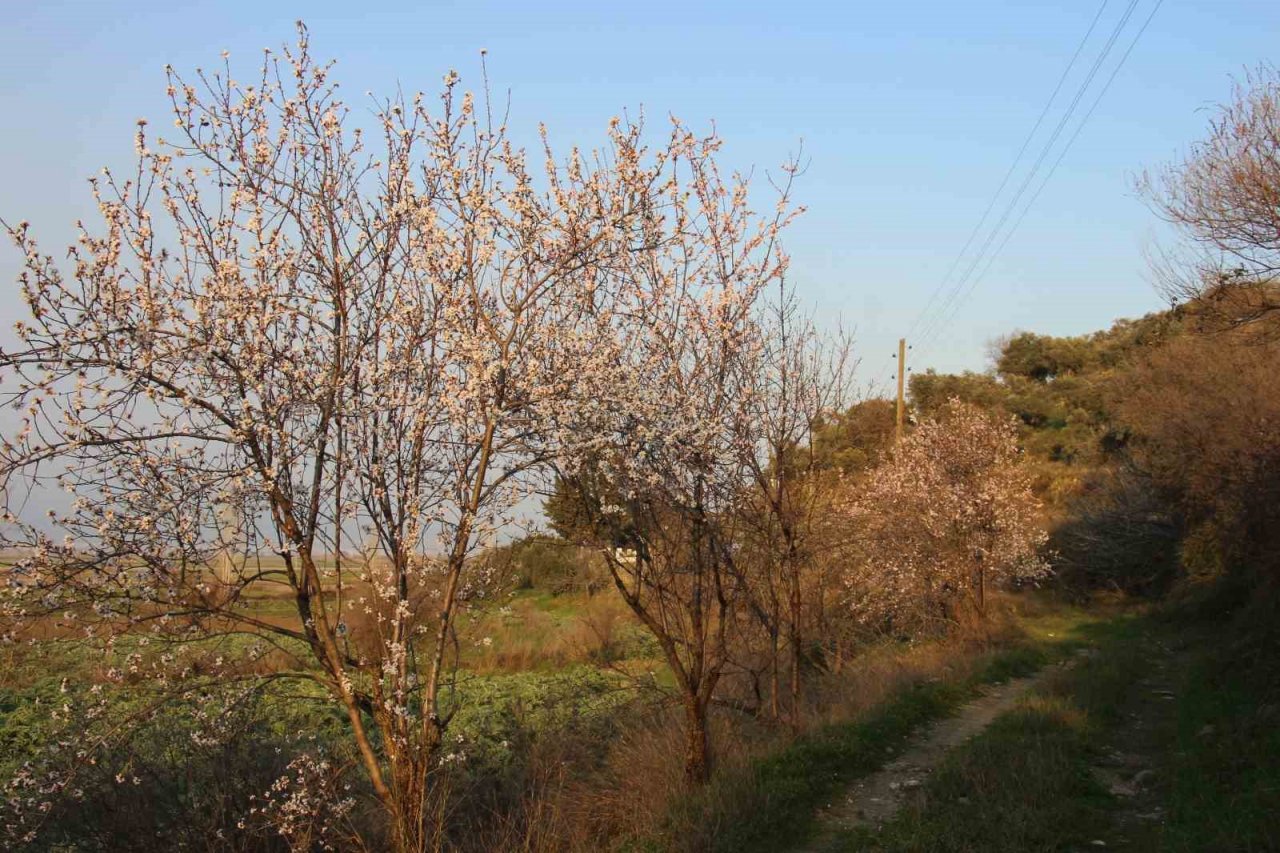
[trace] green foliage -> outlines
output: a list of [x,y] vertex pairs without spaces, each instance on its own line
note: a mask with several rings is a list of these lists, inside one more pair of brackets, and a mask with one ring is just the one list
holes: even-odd
[[994,375],[974,373],[969,371],[959,374],[940,374],[930,369],[922,373],[915,373],[910,376],[908,386],[910,401],[917,417],[933,417],[942,410],[950,399],[958,399],[994,412],[1006,407],[1009,392]]
[[[346,741],[332,707],[311,702],[306,697],[276,686],[240,697],[212,730],[202,712],[227,700],[223,695],[195,695],[167,703],[158,715],[144,717],[128,739],[93,754],[93,762],[81,762],[67,796],[56,798],[33,849],[56,851],[152,851],[161,838],[166,849],[286,850],[286,845],[269,830],[247,834],[236,825],[250,815],[259,798],[287,771],[288,762],[301,751],[320,750],[339,756]],[[25,762],[53,762],[55,766],[75,761],[74,750],[49,754],[50,743],[69,738],[67,730],[50,715],[50,701],[74,707],[91,704],[92,696],[74,685],[52,687],[52,678],[23,688],[0,690],[0,773],[7,779]],[[137,688],[111,687],[110,716],[115,721],[144,710],[149,698]],[[90,745],[91,728],[74,731],[70,744]]]
[[598,567],[594,566],[585,551],[560,537],[534,534],[521,539],[509,545],[494,549],[488,555],[491,562],[509,576],[511,586],[518,589],[542,589],[556,594],[599,586]]
[[1085,338],[1057,338],[1024,332],[1006,339],[996,360],[996,372],[1003,376],[1020,376],[1040,382],[1047,382],[1065,375],[1078,373],[1082,371],[1095,353]]
[[1167,814],[1152,848],[1183,853],[1206,850],[1280,850],[1280,826],[1274,818],[1280,811],[1280,606],[1274,596],[1259,596],[1256,589],[1233,576],[1178,597],[1171,607],[1157,614],[1156,635],[1162,643],[1179,650],[1180,663],[1171,720],[1159,728],[1161,764],[1156,769]]
[[577,495],[562,478],[557,477],[551,494],[544,499],[542,511],[553,531],[566,541],[577,542],[589,539],[593,529],[589,514],[581,503]]
[[[233,709],[213,728],[203,712],[222,707],[232,694],[207,693],[168,702],[134,728],[129,739],[99,753],[76,774],[72,796],[54,798],[53,810],[33,850],[68,851],[151,851],[160,837],[168,849],[270,851],[287,849],[271,827],[254,827],[252,810],[301,751],[333,757],[337,764],[350,764],[349,739],[340,709],[307,682],[272,681],[234,701]],[[541,743],[557,744],[570,739],[603,752],[636,695],[615,675],[587,665],[558,670],[501,675],[462,674],[456,690],[460,709],[452,721],[441,774],[470,792],[469,807],[516,795],[531,752]],[[95,660],[76,644],[50,641],[22,649],[0,691],[0,776],[8,780],[23,764],[72,761],[73,754],[45,758],[50,742],[86,743],[92,730],[58,721],[50,711],[65,704],[74,709],[92,704],[83,677],[93,671]],[[97,721],[102,726],[144,710],[153,697],[144,685],[106,686],[110,719]],[[367,838],[377,838],[382,819],[370,791],[362,789],[359,774],[347,774],[360,805],[353,819],[361,821]]]
[[881,462],[892,442],[895,420],[895,404],[888,400],[873,398],[854,404],[845,411],[832,414],[815,426],[813,444],[816,470],[838,470],[844,473],[854,473],[870,469]]
[[[585,466],[574,475],[572,482],[561,477],[556,478],[552,493],[544,499],[543,511],[553,531],[566,541],[573,543],[588,543],[594,546],[611,544],[616,547],[632,547],[636,537],[636,531],[631,521],[625,521],[616,513],[603,511],[607,505],[634,506],[637,501],[625,499],[616,484],[610,480],[601,466]],[[647,495],[639,502],[654,501],[655,495]]]
[[1022,426],[1020,440],[1024,450],[1040,471],[1039,492],[1057,508],[1078,493],[1087,473],[1110,463],[1127,442],[1127,431],[1115,422],[1110,400],[1117,377],[1142,354],[1183,333],[1185,323],[1181,313],[1161,312],[1135,320],[1119,320],[1110,329],[1082,336],[1054,337],[1022,332],[1003,340],[994,356],[994,370],[988,373],[939,374],[931,370],[910,377],[910,398],[919,418],[935,416],[952,396],[992,411],[1014,414]]
[[554,672],[527,672],[502,675],[466,676],[457,688],[458,712],[450,727],[450,736],[455,739],[449,750],[464,756],[469,770],[474,773],[491,772],[521,758],[534,739],[583,735],[595,742],[604,743],[612,732],[618,710],[633,700],[633,694],[623,689],[617,679],[593,667],[577,666]]

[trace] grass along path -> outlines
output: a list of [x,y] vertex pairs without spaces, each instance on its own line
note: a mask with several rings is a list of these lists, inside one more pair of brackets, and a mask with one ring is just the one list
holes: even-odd
[[1280,849],[1280,668],[1280,632],[1275,619],[1249,622],[1224,612],[1197,622],[1185,612],[1120,620],[1100,627],[1099,650],[1068,671],[1053,674],[977,737],[952,752],[910,797],[900,813],[877,830],[864,824],[833,836],[822,850],[830,851],[1021,853],[1025,851],[1263,851]]
[[[672,827],[678,834],[665,843],[637,844],[636,849],[696,849],[727,853],[775,853],[808,843],[827,829],[819,819],[819,810],[835,801],[858,780],[874,772],[914,744],[921,730],[981,696],[987,686],[1027,677],[1091,644],[1092,627],[1107,617],[1055,606],[1050,611],[1019,620],[1025,635],[1018,643],[988,652],[966,669],[970,674],[954,678],[923,680],[850,720],[822,726],[805,734],[778,751],[751,761],[748,767],[719,776],[705,793],[678,801],[680,812],[673,815]],[[694,826],[701,827],[701,838],[683,837],[680,832]]]
[[[841,800],[820,813],[818,835],[804,851],[823,851],[842,833],[863,825],[876,827],[895,816],[907,798],[924,783],[929,774],[957,747],[982,732],[1000,716],[1009,711],[1031,690],[1059,671],[1075,664],[1075,657],[1045,667],[1032,675],[984,687],[980,696],[957,709],[954,714],[936,721],[913,739],[908,748],[878,771],[857,781]],[[1080,649],[1076,655],[1088,654],[1092,650]]]
[[1125,701],[1149,660],[1136,619],[1128,618],[1094,626],[1091,631],[1098,643],[1098,652],[1080,659],[1075,667],[1053,671],[979,735],[948,754],[925,783],[915,790],[897,815],[880,827],[862,825],[839,833],[826,844],[823,851],[849,851],[965,853],[1023,853],[1027,851],[1071,851],[1105,849],[1116,840],[1114,814],[1116,802],[1093,769],[1106,754],[1105,736],[1125,719]]

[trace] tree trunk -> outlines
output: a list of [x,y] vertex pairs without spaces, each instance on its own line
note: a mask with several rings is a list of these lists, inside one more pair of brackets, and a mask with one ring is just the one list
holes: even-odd
[[701,787],[710,779],[710,757],[707,706],[695,698],[687,697],[685,701],[686,721],[686,745],[685,776],[686,784],[691,788]]
[[984,622],[986,617],[985,594],[985,566],[980,559],[978,567],[978,603],[980,616]]
[[780,680],[780,652],[778,632],[776,629],[770,632],[771,644],[771,691],[770,704],[771,718],[777,722],[781,715],[780,700],[781,687]]
[[439,821],[433,819],[429,812],[431,804],[428,788],[428,772],[439,752],[439,731],[419,747],[418,755],[401,757],[404,763],[395,774],[395,807],[390,816],[392,823],[392,849],[397,853],[425,853],[439,847],[435,842],[440,830]]
[[425,831],[425,816],[423,809],[417,808],[408,813],[404,812],[393,814],[392,818],[394,822],[392,843],[395,853],[425,853],[430,849],[429,840]]
[[801,620],[802,616],[802,605],[799,569],[792,558],[790,568],[790,629],[791,663],[790,683],[791,721],[792,727],[798,730],[800,725],[800,712],[801,674],[803,659],[802,632]]

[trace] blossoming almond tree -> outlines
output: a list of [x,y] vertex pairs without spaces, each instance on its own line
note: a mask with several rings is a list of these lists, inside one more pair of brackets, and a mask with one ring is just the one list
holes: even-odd
[[[420,96],[380,102],[371,133],[354,126],[326,64],[315,61],[302,26],[297,46],[266,58],[251,83],[235,80],[229,65],[189,82],[170,71],[174,131],[158,139],[139,121],[136,168],[126,177],[107,171],[92,183],[102,222],[83,228],[65,266],[39,251],[24,222],[7,228],[26,260],[20,283],[31,317],[19,325],[20,347],[0,355],[6,401],[23,412],[22,430],[4,441],[0,469],[7,500],[3,545],[25,554],[9,573],[3,616],[11,639],[54,630],[109,651],[141,638],[163,640],[165,654],[134,653],[135,673],[107,672],[121,684],[146,671],[157,701],[198,688],[255,690],[282,679],[311,683],[344,717],[356,765],[385,811],[396,850],[423,850],[429,845],[428,782],[456,702],[458,609],[482,589],[469,558],[505,522],[528,487],[527,474],[575,436],[551,415],[602,365],[593,344],[610,321],[595,284],[655,251],[654,210],[670,201],[663,166],[678,156],[709,158],[676,133],[669,152],[646,153],[638,126],[614,121],[603,153],[556,159],[548,147],[539,179],[496,119],[449,75],[434,113]],[[128,733],[128,719],[87,732],[56,775],[23,774],[11,784],[9,827],[28,834],[106,738]],[[73,503],[40,525],[19,517],[18,499],[33,486],[66,490]],[[272,588],[286,595],[291,612],[264,618],[253,602]]]
[[595,344],[596,381],[582,384],[574,406],[565,409],[566,430],[593,437],[559,458],[561,482],[576,504],[584,537],[601,550],[621,596],[656,639],[674,675],[687,723],[686,777],[691,785],[705,782],[711,769],[707,719],[719,683],[730,663],[731,643],[748,601],[738,548],[735,512],[751,482],[750,462],[760,445],[759,425],[752,422],[753,371],[762,346],[759,299],[766,287],[782,278],[788,262],[778,243],[779,234],[795,213],[789,202],[790,180],[781,187],[776,208],[760,218],[748,206],[748,183],[742,176],[722,179],[712,158],[720,142],[714,137],[698,138],[677,123],[673,128],[664,180],[645,224],[649,245],[628,255],[600,287],[609,307]]
[[939,418],[922,423],[901,440],[890,461],[873,471],[864,489],[846,505],[855,550],[846,578],[851,605],[856,615],[865,625],[911,633],[950,624],[969,612],[984,618],[987,588],[1014,581],[1031,582],[1044,577],[1049,569],[1039,553],[1046,539],[1027,471],[1020,464],[1014,423],[993,418],[976,407],[952,399]]

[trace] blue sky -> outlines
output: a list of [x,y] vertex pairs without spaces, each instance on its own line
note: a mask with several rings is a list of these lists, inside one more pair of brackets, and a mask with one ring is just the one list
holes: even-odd
[[[967,238],[1099,7],[1100,0],[1068,2],[734,3],[403,2],[283,4],[230,0],[218,3],[29,3],[10,7],[0,39],[0,106],[7,121],[0,137],[0,217],[30,220],[47,249],[68,241],[75,218],[93,214],[83,180],[103,166],[129,164],[136,117],[166,118],[162,67],[212,66],[224,48],[244,67],[292,36],[292,21],[306,18],[316,54],[334,57],[348,98],[362,105],[361,92],[435,90],[450,67],[475,82],[480,48],[486,49],[493,87],[511,92],[513,129],[527,136],[544,120],[557,144],[595,145],[611,115],[643,106],[652,117],[671,112],[696,125],[714,120],[727,143],[721,162],[737,169],[776,167],[803,142],[810,165],[797,194],[809,210],[790,235],[794,283],[822,318],[856,329],[867,379],[881,374],[897,338],[911,327]],[[1085,332],[1162,306],[1147,276],[1142,250],[1164,230],[1131,190],[1135,173],[1170,159],[1204,133],[1208,108],[1228,96],[1232,78],[1274,55],[1280,28],[1280,3],[1166,0],[1111,88],[1014,237],[930,350],[915,353],[915,368],[982,368],[990,339],[1016,328],[1059,334]],[[1128,2],[1111,0],[1040,135],[1051,128]],[[17,317],[12,282],[18,258],[9,246],[0,247],[0,317],[6,327]],[[1095,86],[1101,83],[1157,0],[1141,0]]]

